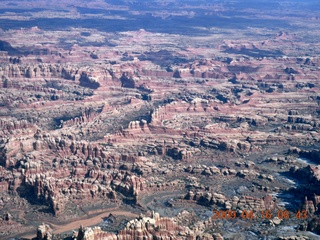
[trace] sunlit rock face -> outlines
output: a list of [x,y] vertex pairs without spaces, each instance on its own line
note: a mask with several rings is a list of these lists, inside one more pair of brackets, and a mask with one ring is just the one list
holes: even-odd
[[[173,239],[204,239],[223,240],[223,237],[218,233],[211,234],[205,233],[207,234],[202,233],[202,232],[206,225],[209,226],[211,222],[205,222],[198,226],[198,229],[192,230],[187,227],[178,225],[177,219],[162,217],[157,213],[153,213],[151,217],[141,217],[137,219],[132,220],[126,224],[125,228],[121,230],[116,234],[108,232],[102,231],[100,227],[86,228],[80,227],[77,235],[77,239],[81,240],[100,239]],[[189,214],[187,212],[183,214]]]

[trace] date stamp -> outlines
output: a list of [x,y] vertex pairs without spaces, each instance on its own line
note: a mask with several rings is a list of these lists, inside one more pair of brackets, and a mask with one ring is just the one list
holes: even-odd
[[213,214],[212,219],[214,220],[223,219],[227,220],[238,219],[248,220],[261,219],[272,219],[276,217],[279,219],[286,220],[294,218],[297,219],[303,220],[308,218],[308,212],[305,210],[299,210],[295,212],[289,212],[289,211],[285,209],[283,210],[272,211],[270,210],[260,211],[248,210],[244,210],[240,213],[236,213],[238,212],[234,210],[213,210]]

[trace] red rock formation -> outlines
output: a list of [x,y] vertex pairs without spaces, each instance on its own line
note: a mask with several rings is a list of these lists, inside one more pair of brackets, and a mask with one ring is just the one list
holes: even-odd
[[37,234],[37,240],[51,240],[52,238],[52,230],[49,225],[43,224],[38,227]]
[[77,239],[80,240],[89,240],[93,239],[97,240],[102,239],[119,239],[123,240],[140,239],[189,239],[189,240],[197,238],[202,239],[215,239],[224,240],[218,233],[215,237],[209,234],[203,234],[192,231],[188,227],[180,226],[176,223],[174,219],[160,217],[158,213],[154,213],[152,217],[142,217],[138,219],[135,219],[127,223],[126,227],[122,230],[121,230],[116,234],[102,231],[99,227],[89,228],[84,229],[80,227]]

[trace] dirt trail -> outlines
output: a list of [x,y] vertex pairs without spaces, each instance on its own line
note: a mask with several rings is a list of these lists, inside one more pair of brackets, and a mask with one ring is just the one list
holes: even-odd
[[125,216],[129,218],[133,218],[138,217],[138,215],[133,213],[128,212],[126,211],[118,210],[116,211],[109,211],[105,212],[93,217],[85,219],[75,221],[68,224],[62,225],[57,225],[51,224],[52,227],[54,231],[54,234],[57,234],[69,231],[74,229],[78,229],[80,226],[81,225],[84,227],[95,225],[96,225],[101,222],[103,218],[109,216],[110,212],[111,213],[114,215],[121,215]]
[[[96,211],[89,212],[94,214],[94,216],[90,217],[90,216],[83,219],[76,220],[66,224],[54,224],[50,222],[46,223],[49,224],[53,230],[53,234],[58,234],[66,232],[73,230],[78,230],[81,224],[84,228],[85,227],[96,225],[101,222],[102,222],[103,218],[108,217],[111,212],[114,216],[120,215],[125,216],[129,218],[133,218],[138,217],[138,215],[127,211],[121,210],[117,210],[111,211],[113,210],[110,210],[106,211],[102,211],[99,213]],[[35,234],[31,235],[20,236],[22,237],[21,238],[31,239],[35,237],[36,237],[36,228],[35,230]]]

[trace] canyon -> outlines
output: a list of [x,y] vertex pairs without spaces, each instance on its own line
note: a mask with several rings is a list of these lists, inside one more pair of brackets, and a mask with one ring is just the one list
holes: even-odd
[[[50,3],[40,0],[29,1],[0,2],[0,239],[7,239],[205,239],[317,239],[320,229],[319,213],[320,195],[320,133],[320,74],[318,8],[311,9],[313,1],[298,4],[280,3],[270,10],[264,0],[256,5],[249,1],[241,8],[238,1],[221,3],[168,1],[143,2],[135,1],[69,1],[65,3]],[[242,219],[244,211],[263,212],[273,210],[273,216],[269,218]],[[237,219],[213,219],[215,210],[235,210]],[[275,213],[286,210],[290,213],[289,219],[280,219]]]

